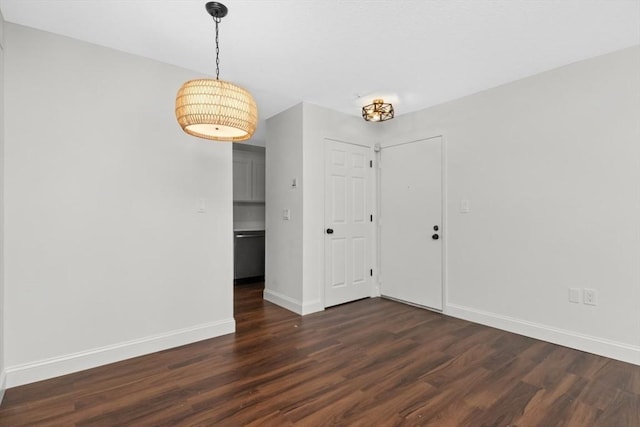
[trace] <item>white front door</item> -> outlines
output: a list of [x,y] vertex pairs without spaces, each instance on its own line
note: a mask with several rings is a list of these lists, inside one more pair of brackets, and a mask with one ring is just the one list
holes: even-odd
[[373,158],[371,148],[329,140],[325,140],[325,307],[331,306],[371,296],[372,290],[372,246],[373,224],[371,219],[372,171],[370,162]]
[[381,295],[441,311],[443,307],[442,242],[442,137],[437,137],[383,148],[380,155],[381,175],[380,203],[381,211],[381,271]]

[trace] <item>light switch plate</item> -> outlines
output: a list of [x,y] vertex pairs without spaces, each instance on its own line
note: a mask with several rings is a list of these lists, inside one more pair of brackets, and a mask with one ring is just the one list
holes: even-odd
[[585,288],[583,291],[583,302],[585,305],[589,305],[596,306],[597,304],[597,291],[594,289],[589,289]]

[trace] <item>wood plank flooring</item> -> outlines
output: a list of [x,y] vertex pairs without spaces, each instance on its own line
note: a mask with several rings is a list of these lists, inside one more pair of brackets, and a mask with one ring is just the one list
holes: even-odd
[[578,426],[640,427],[640,367],[452,318],[383,299],[369,299],[339,306],[303,318],[262,300],[262,283],[236,286],[237,333],[29,385],[9,389],[0,410],[0,426],[291,426],[343,425],[348,426]]

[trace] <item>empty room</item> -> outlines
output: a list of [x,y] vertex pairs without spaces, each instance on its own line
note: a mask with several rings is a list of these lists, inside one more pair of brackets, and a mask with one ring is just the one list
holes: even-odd
[[0,426],[513,426],[640,427],[640,0],[223,0],[0,0]]

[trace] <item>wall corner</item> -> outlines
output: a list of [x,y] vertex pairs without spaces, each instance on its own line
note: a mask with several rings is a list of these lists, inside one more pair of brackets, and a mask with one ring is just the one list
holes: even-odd
[[6,372],[3,368],[0,374],[0,405],[1,405],[5,394],[6,388]]

